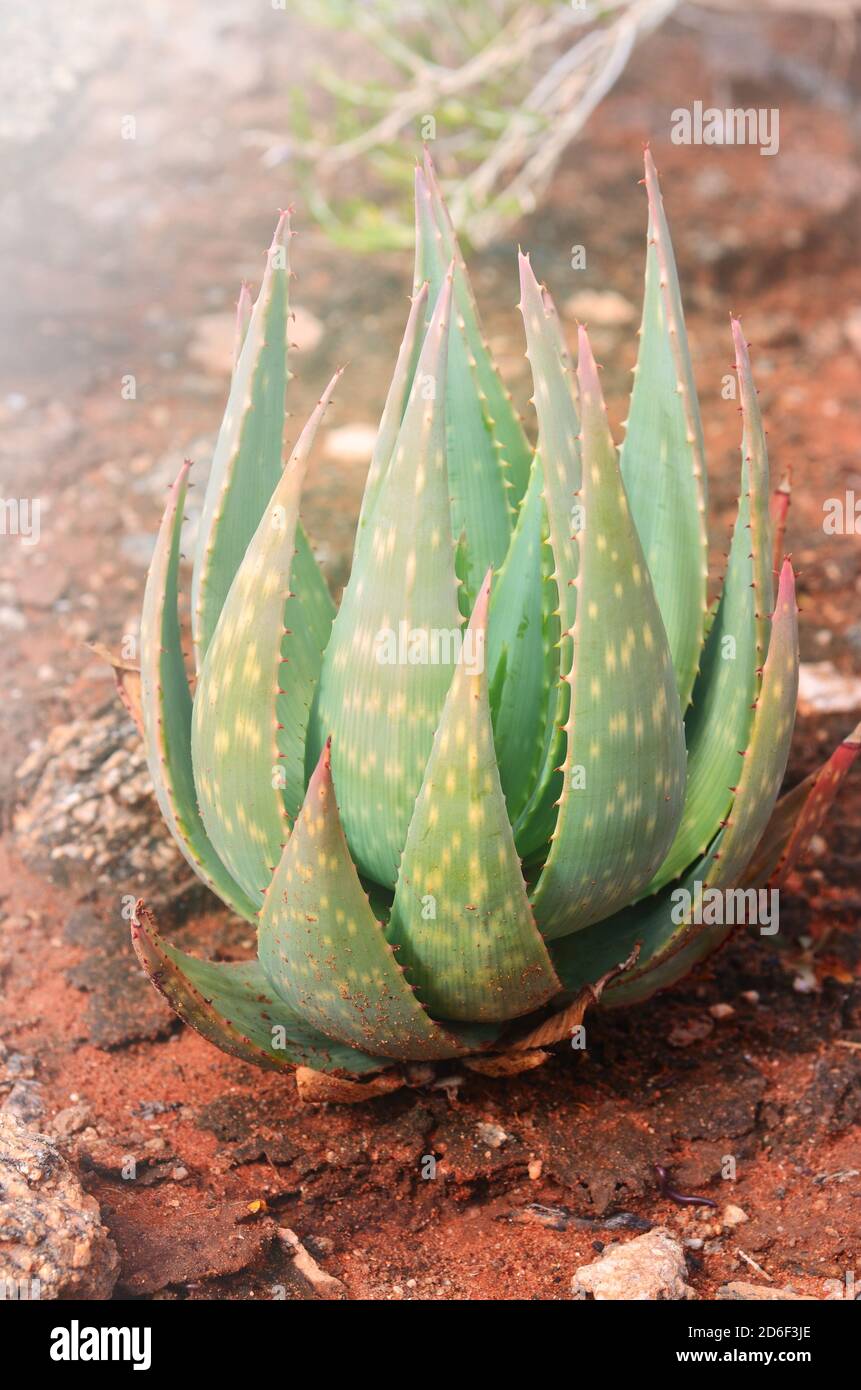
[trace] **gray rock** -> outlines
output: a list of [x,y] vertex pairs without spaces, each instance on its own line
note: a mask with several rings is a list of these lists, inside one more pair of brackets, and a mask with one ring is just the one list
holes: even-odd
[[18,1290],[18,1296],[46,1299],[109,1300],[119,1271],[119,1258],[111,1237],[102,1225],[98,1203],[84,1192],[76,1175],[51,1139],[34,1131],[6,1112],[0,1115],[0,1285]]
[[696,1298],[695,1292],[686,1282],[686,1266],[682,1247],[666,1228],[658,1227],[628,1242],[611,1244],[597,1260],[576,1270],[572,1285],[573,1296],[580,1298],[590,1295],[599,1301],[657,1301]]
[[39,1120],[45,1111],[41,1091],[41,1084],[34,1080],[20,1080],[15,1082],[0,1108],[3,1114],[8,1114],[26,1124]]
[[716,1296],[717,1300],[730,1301],[818,1301],[813,1295],[799,1294],[790,1287],[780,1288],[756,1285],[742,1281],[732,1281],[718,1288]]

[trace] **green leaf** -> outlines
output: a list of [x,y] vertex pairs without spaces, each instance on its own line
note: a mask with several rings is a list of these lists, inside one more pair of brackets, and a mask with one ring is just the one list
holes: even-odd
[[259,904],[304,796],[304,746],[310,710],[328,630],[325,615],[313,601],[305,606],[296,567],[298,513],[308,457],[319,424],[338,379],[337,372],[313,412],[278,483],[234,579],[204,661],[195,698],[192,731],[193,766],[202,816],[213,844],[250,897]]
[[768,640],[769,614],[773,607],[768,463],[764,435],[745,346],[733,320],[743,418],[743,435],[740,497],[723,590],[706,641],[701,668],[686,719],[686,739],[688,751],[686,800],[681,821],[668,855],[645,892],[653,893],[680,874],[706,849],[726,816],[751,728],[753,706]]
[[365,485],[356,536],[356,550],[363,544],[379,491],[384,481],[395,447],[413,382],[425,332],[428,295],[428,284],[419,287],[413,297],[402,342],[381,418],[376,441]]
[[202,960],[179,950],[160,937],[149,911],[139,902],[132,926],[132,942],[143,970],[181,1019],[225,1053],[268,1070],[286,1071],[302,1064],[324,1072],[342,1072],[355,1075],[383,1069],[387,1063],[340,1044],[309,1026],[272,993],[258,961],[231,963]]
[[550,850],[532,897],[536,920],[547,940],[583,929],[627,903],[649,880],[666,853],[681,814],[684,790],[685,752],[679,703],[667,641],[618,467],[596,369],[585,330],[581,329],[578,375],[582,433],[578,444],[576,415],[564,365],[548,326],[545,302],[525,257],[521,257],[521,301],[533,374],[551,542],[554,551],[562,628],[570,643],[562,652],[561,673],[571,691],[558,815]]
[[232,373],[234,376],[238,367],[242,349],[247,335],[253,310],[253,304],[248,283],[243,280],[237,302],[234,347],[234,353]]
[[197,667],[199,672],[236,572],[281,475],[287,377],[289,249],[291,233],[288,212],[281,213],[267,257],[265,273],[234,372],[224,419],[218,436],[206,490],[195,559],[192,589],[193,630]]
[[708,545],[706,526],[706,477],[702,431],[673,252],[654,164],[648,149],[645,156],[649,214],[644,298],[639,350],[620,465],[630,505],[652,578],[672,654],[682,711],[688,707],[702,647],[707,609]]
[[552,632],[548,613],[557,606],[556,589],[549,578],[544,551],[549,551],[541,465],[536,454],[527,491],[522,502],[507,556],[492,590],[487,643],[491,709],[500,775],[510,819],[513,823],[525,807],[538,776],[545,753],[547,711],[558,682],[558,623]]
[[530,908],[504,800],[496,758],[489,705],[485,652],[490,572],[478,596],[433,745],[405,845],[387,935],[406,974],[427,1009],[440,1018],[466,1020],[507,1020],[534,1010],[558,993],[560,987]]
[[351,858],[338,813],[327,744],[310,781],[304,804],[268,891],[259,926],[259,955],[265,974],[281,999],[312,1026],[348,1045],[371,1050],[374,1054],[408,1060],[454,1057],[479,1045],[486,1035],[473,1029],[456,1037],[431,1019],[409,985],[381,926],[374,917]]
[[[500,565],[508,549],[512,523],[509,489],[490,409],[478,377],[473,346],[468,342],[465,314],[472,313],[463,259],[454,261],[455,301],[456,309],[449,338],[445,396],[447,436],[447,465],[451,504],[451,532],[456,537],[466,533],[466,606],[471,607],[487,567]],[[416,168],[416,286],[429,281],[431,303],[436,301],[453,256],[436,221],[434,205],[423,170]]]
[[[561,661],[570,662],[570,637],[562,633],[555,558],[550,541],[545,502],[542,496],[543,540],[541,551],[542,641],[549,682],[542,696],[542,733],[537,775],[527,798],[514,823],[515,841],[522,859],[531,861],[546,856],[556,822],[558,804],[562,788],[561,766],[566,744],[565,728],[570,704],[570,686],[560,678]],[[540,455],[535,456],[540,468]]]
[[393,889],[412,812],[450,681],[461,635],[451,528],[445,446],[445,374],[452,277],[448,277],[441,292],[423,348],[395,449],[373,510],[366,541],[360,545],[326,653],[309,731],[305,771],[309,776],[328,737],[332,735],[334,769],[348,844],[363,874]]
[[161,812],[183,855],[201,879],[241,916],[254,921],[256,908],[221,862],[202,826],[192,772],[191,747],[192,701],[183,657],[177,606],[181,532],[190,463],[186,460],[170,492],[147,579],[141,622],[141,704],[147,762]]
[[750,517],[752,564],[753,568],[752,579],[755,597],[756,641],[760,671],[767,652],[770,628],[770,616],[774,608],[773,545],[768,456],[764,429],[747,347],[739,320],[734,317],[731,321],[735,353],[735,365],[738,376],[743,427],[742,455],[749,468],[751,498]]
[[733,927],[724,924],[694,923],[685,908],[684,893],[693,902],[698,891],[731,889],[743,881],[745,868],[769,821],[785,770],[795,715],[798,672],[798,634],[794,582],[788,561],[783,570],[760,694],[755,709],[752,730],[728,819],[707,851],[682,878],[658,894],[556,945],[551,954],[566,991],[576,992],[625,959],[636,942],[642,943],[637,965],[607,988],[606,1003],[635,1002],[685,974],[684,961],[693,963],[718,946]]
[[496,368],[481,327],[477,306],[453,224],[441,192],[432,159],[425,147],[423,162],[423,172],[445,265],[455,259],[455,300],[465,342],[472,362],[478,386],[489,412],[494,440],[499,446],[499,453],[510,487],[509,501],[514,508],[520,503],[528,484],[532,453],[519,416]]

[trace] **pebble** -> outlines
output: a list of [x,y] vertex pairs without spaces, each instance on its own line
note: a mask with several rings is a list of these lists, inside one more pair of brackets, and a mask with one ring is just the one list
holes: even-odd
[[492,1149],[499,1149],[508,1139],[508,1135],[505,1130],[496,1124],[481,1122],[476,1127],[478,1135],[482,1142]]
[[89,1127],[93,1122],[93,1115],[87,1103],[77,1102],[57,1112],[51,1123],[52,1132],[61,1137],[70,1137]]
[[718,1288],[716,1296],[717,1300],[758,1301],[819,1301],[812,1295],[800,1294],[790,1287],[778,1288],[756,1285],[742,1281],[732,1281]]
[[723,1226],[732,1228],[749,1221],[748,1215],[739,1206],[732,1204],[728,1204],[724,1209],[722,1215]]
[[643,1301],[682,1300],[696,1297],[695,1291],[686,1283],[687,1268],[682,1246],[666,1228],[656,1228],[623,1244],[617,1242],[607,1246],[599,1259],[577,1269],[571,1284],[574,1298],[583,1298],[590,1294],[598,1301]]
[[732,1005],[725,1003],[717,1003],[709,1007],[709,1012],[712,1018],[719,1021],[732,1017],[735,1011]]

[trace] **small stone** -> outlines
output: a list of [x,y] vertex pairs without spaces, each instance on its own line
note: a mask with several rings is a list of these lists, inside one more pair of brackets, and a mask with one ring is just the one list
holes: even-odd
[[624,1244],[616,1243],[609,1246],[598,1260],[577,1269],[572,1282],[572,1292],[576,1298],[590,1294],[598,1301],[658,1301],[696,1298],[696,1293],[686,1282],[686,1265],[682,1246],[666,1228],[658,1227]]
[[25,1124],[38,1121],[44,1113],[44,1104],[41,1093],[41,1085],[37,1080],[16,1080],[2,1106],[2,1113],[10,1115]]
[[84,1103],[77,1102],[61,1110],[56,1114],[51,1122],[51,1128],[56,1135],[65,1138],[76,1134],[93,1124],[93,1117],[89,1106]]
[[733,1204],[729,1204],[723,1209],[722,1220],[724,1227],[728,1227],[732,1228],[749,1221],[748,1215],[739,1207]]
[[746,1002],[752,1005],[757,1005],[760,1001],[760,996],[758,991],[754,990],[750,990],[742,992],[741,998]]
[[173,1168],[170,1175],[173,1180],[178,1181],[182,1181],[189,1176],[189,1170],[183,1166],[178,1166]]
[[810,994],[818,992],[819,988],[819,984],[815,974],[812,968],[805,965],[793,979],[793,989],[800,994]]
[[709,1007],[709,1012],[712,1018],[719,1021],[732,1017],[735,1011],[732,1005],[725,1003],[717,1003]]
[[528,1176],[531,1181],[537,1181],[541,1177],[543,1169],[543,1163],[541,1159],[531,1159],[528,1163],[527,1168]]
[[500,1126],[490,1123],[479,1122],[476,1127],[478,1135],[482,1142],[492,1149],[498,1149],[508,1140],[508,1134]]
[[730,1301],[819,1301],[812,1295],[799,1294],[790,1287],[780,1288],[756,1285],[741,1281],[732,1281],[718,1288],[716,1296],[717,1300]]
[[683,1242],[684,1246],[693,1250],[699,1250],[703,1248],[704,1240],[698,1237],[688,1237]]

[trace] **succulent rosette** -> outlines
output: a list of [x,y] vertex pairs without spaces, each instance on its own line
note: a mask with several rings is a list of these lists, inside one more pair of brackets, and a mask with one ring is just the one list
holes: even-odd
[[415,289],[368,473],[349,578],[337,612],[298,515],[308,457],[336,375],[284,462],[291,240],[289,215],[280,216],[257,301],[241,296],[235,372],[206,487],[192,578],[193,691],[183,654],[177,604],[187,464],[171,490],[147,583],[141,629],[141,725],[162,814],[190,865],[223,901],[258,928],[258,959],[240,963],[203,961],[166,943],[141,903],[132,930],[140,961],[180,1015],[225,1051],[263,1066],[396,1083],[397,1065],[455,1058],[486,1072],[534,1064],[581,1020],[587,1002],[631,1006],[676,981],[721,944],[733,927],[677,904],[781,880],[817,825],[858,747],[857,730],[814,777],[778,802],[795,716],[798,675],[797,611],[792,567],[781,555],[788,484],[771,493],[763,426],[741,324],[731,323],[743,430],[737,516],[719,599],[707,602],[707,466],[675,264],[654,165],[646,153],[648,223],[642,327],[624,444],[615,449],[587,331],[579,328],[576,369],[549,294],[520,255],[520,307],[534,386],[537,444],[530,443],[484,340],[468,275],[429,160],[417,169]]

